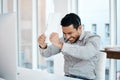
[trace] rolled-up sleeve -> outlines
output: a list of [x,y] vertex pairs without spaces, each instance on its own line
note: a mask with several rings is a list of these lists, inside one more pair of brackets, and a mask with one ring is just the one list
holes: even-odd
[[49,46],[45,49],[41,49],[40,47],[40,54],[45,57],[49,57],[56,54],[60,52],[61,49],[53,45]]

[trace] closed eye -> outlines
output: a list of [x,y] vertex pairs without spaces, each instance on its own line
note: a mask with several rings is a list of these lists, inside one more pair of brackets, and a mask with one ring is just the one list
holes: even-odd
[[65,35],[70,35],[74,32],[70,32],[68,33],[62,33]]

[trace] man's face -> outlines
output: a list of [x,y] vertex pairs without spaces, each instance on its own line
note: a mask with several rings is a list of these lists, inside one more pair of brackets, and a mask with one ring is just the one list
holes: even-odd
[[70,41],[68,42],[73,43],[77,41],[80,36],[82,30],[82,26],[79,26],[78,29],[74,28],[73,25],[69,25],[71,26],[66,26],[68,27],[64,26],[62,28],[63,34],[67,41]]

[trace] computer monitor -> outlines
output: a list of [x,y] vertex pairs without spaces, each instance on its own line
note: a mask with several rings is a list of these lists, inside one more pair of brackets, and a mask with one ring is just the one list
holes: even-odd
[[6,14],[0,15],[0,78],[2,78],[6,80],[17,80],[17,52],[18,54],[17,45],[17,34],[16,19],[16,14],[14,13],[8,13],[10,14]]

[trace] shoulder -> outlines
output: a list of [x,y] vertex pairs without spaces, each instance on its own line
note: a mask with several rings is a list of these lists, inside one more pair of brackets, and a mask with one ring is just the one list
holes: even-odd
[[90,40],[97,40],[97,41],[101,39],[101,37],[99,35],[91,33],[90,31],[84,31],[83,36],[83,40],[87,41]]
[[84,37],[87,38],[92,38],[96,37],[100,38],[100,35],[91,33],[90,31],[85,31],[84,33]]

